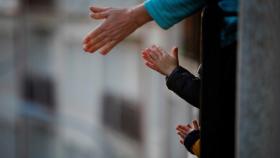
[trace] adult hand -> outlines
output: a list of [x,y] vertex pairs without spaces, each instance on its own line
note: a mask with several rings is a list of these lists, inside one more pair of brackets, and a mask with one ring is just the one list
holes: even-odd
[[102,8],[94,6],[90,7],[91,12],[90,16],[94,19],[98,20],[105,19],[105,21],[96,28],[85,37],[83,44],[84,51],[92,53],[98,50],[101,54],[105,55],[119,43],[123,40],[138,28],[144,24],[152,20],[142,4],[136,7],[132,8],[119,9],[113,8]]

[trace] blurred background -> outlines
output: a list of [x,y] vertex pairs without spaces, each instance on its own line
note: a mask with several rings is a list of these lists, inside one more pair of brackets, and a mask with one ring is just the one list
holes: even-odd
[[200,42],[200,13],[194,16],[167,31],[162,30],[154,23],[150,23],[138,30],[114,49],[106,57],[97,53],[93,54],[83,53],[82,44],[83,37],[101,22],[89,19],[89,5],[95,5],[117,7],[128,7],[144,2],[141,0],[0,0],[0,152],[1,158],[151,158],[192,158],[179,142],[175,129],[177,124],[184,124],[198,118],[198,110],[194,108],[167,89],[165,85],[165,78],[147,68],[141,60],[140,51],[156,43],[169,51],[174,46],[179,46],[181,64],[188,69],[195,74],[200,62],[199,46]]

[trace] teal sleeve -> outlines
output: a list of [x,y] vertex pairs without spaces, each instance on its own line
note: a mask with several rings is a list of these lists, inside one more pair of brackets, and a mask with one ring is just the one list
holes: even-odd
[[167,29],[189,16],[191,15],[200,9],[205,5],[205,0],[147,0],[144,2],[144,6],[150,15],[159,26],[164,29]]

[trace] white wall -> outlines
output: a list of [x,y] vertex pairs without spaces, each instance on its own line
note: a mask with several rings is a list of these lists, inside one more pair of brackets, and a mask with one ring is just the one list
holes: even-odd
[[[37,23],[41,25],[50,25],[53,30],[53,35],[48,43],[41,42],[42,46],[37,46],[37,49],[47,45],[47,52],[38,52],[28,57],[28,59],[20,59],[28,64],[30,69],[47,76],[53,79],[55,84],[57,109],[55,113],[53,125],[56,133],[52,151],[56,157],[76,157],[69,150],[78,148],[80,155],[89,155],[92,157],[101,158],[120,157],[171,158],[186,157],[187,153],[183,146],[178,143],[178,138],[174,129],[178,123],[187,123],[197,116],[197,111],[189,107],[187,103],[166,89],[164,77],[148,69],[141,61],[140,51],[146,47],[157,44],[168,50],[174,45],[179,45],[180,41],[181,29],[180,24],[167,31],[161,30],[156,24],[151,23],[136,32],[125,41],[116,47],[109,55],[105,56],[97,54],[87,54],[82,51],[82,37],[99,23],[92,21],[87,17],[89,4],[93,4],[105,6],[115,6],[119,7],[130,6],[140,3],[137,1],[99,1],[95,2],[86,0],[82,1],[75,5],[78,1],[71,1],[61,0],[58,7],[65,11],[63,15],[42,17],[42,15],[33,15],[27,18],[28,22],[24,21],[17,21],[29,25],[33,25]],[[102,98],[103,92],[108,90],[114,92],[140,102],[141,109],[143,113],[143,128],[144,142],[140,143],[111,130],[103,125],[101,116],[102,106]],[[18,50],[14,52],[13,48],[19,47],[13,45],[13,39],[6,39],[10,44],[1,46],[0,63],[8,62],[7,66],[12,69],[9,73],[1,76],[0,91],[1,105],[0,115],[7,118],[18,113],[10,105],[20,106],[18,90],[18,82],[16,73],[11,60],[14,59],[13,52],[22,53]],[[20,38],[31,45],[41,41],[36,41],[29,35]],[[1,27],[11,28],[10,22],[5,21],[1,22]],[[11,51],[11,54],[2,54],[4,48]],[[3,108],[12,110],[14,112],[6,113],[2,110]],[[8,32],[7,37],[12,38]],[[71,14],[79,16],[67,16]]]

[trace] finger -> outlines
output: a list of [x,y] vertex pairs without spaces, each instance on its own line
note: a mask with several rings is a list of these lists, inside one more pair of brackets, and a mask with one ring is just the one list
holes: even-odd
[[100,54],[105,55],[109,53],[117,44],[119,42],[113,41],[110,42],[104,46],[99,49]]
[[171,54],[169,54],[177,60],[177,63],[179,63],[178,60],[179,62],[178,57],[178,48],[177,47],[173,47],[171,51]]
[[180,138],[180,142],[183,146],[184,145],[184,141],[181,139]]
[[163,56],[163,54],[166,54],[165,49],[164,51],[161,47],[157,48],[159,49]]
[[187,130],[182,128],[178,128],[177,131],[180,132],[187,133]]
[[145,65],[154,70],[158,72],[160,72],[158,68],[154,65],[152,63],[146,62]]
[[187,129],[182,125],[178,125],[176,128],[176,130],[181,129]]
[[97,36],[104,31],[103,25],[99,25],[99,26],[94,29],[94,30],[87,34],[83,42],[84,44],[88,43],[91,39]]
[[154,45],[153,44],[152,49],[155,49],[153,50],[159,54],[159,56],[162,56],[164,54],[164,50],[158,46]]
[[155,48],[154,53],[159,57],[157,58],[161,58],[163,55],[162,51],[158,48],[156,46],[156,50]]
[[[143,59],[149,57],[148,56],[148,54],[146,52],[142,51],[141,55]],[[145,60],[146,60],[147,59],[145,59]]]
[[86,44],[87,47],[89,47],[87,48],[92,47],[98,43],[102,41],[104,41],[108,42],[109,38],[107,38],[107,32],[102,32],[96,36],[92,37]]
[[142,56],[143,59],[149,62],[154,64],[155,63],[153,59],[147,54],[145,55],[144,53]]
[[145,65],[154,70],[157,70],[157,67],[151,63],[149,62],[145,62]]
[[143,55],[141,56],[147,58],[149,55],[146,53],[148,52],[142,51],[141,55]]
[[186,136],[187,135],[181,132],[176,133],[183,139],[185,139]]
[[177,136],[178,135],[180,139],[185,139],[184,135],[183,135],[179,132],[177,132]]
[[141,51],[141,53],[142,55],[147,56],[148,56],[147,48]]
[[176,127],[176,131],[179,127],[180,129],[182,125],[177,125]]
[[152,47],[148,49],[152,50],[150,51],[155,51],[157,46],[156,45],[152,45]]
[[94,44],[90,46],[87,46],[86,50],[84,51],[92,53],[96,51],[100,48],[104,46],[105,44],[106,46],[106,43],[110,40],[106,38],[107,39],[105,39]]
[[178,129],[179,130],[186,134],[186,136],[189,132],[190,134],[191,128],[187,128],[183,127]]
[[88,49],[90,48],[85,44],[83,45],[83,49],[85,52],[89,52]]
[[150,60],[152,59],[146,56],[142,56],[142,58],[146,61],[151,63],[154,64],[153,60]]
[[198,130],[199,128],[199,126],[197,120],[194,120],[193,123],[194,129]]
[[110,11],[108,11],[110,10],[98,13],[92,13],[91,12],[90,17],[97,20],[109,18],[107,17],[110,15]]
[[182,129],[187,131],[188,130],[190,129],[186,126],[180,125],[179,124],[178,129]]
[[152,69],[156,71],[162,75],[166,75],[155,65],[153,64],[155,63],[150,62],[146,62],[145,65]]
[[156,45],[152,45],[151,49],[156,49],[157,46]]
[[112,8],[108,7],[102,7],[92,6],[91,5],[90,10],[95,13],[100,12],[106,11]]
[[177,124],[176,129],[182,126],[183,125],[178,125]]
[[83,49],[87,52],[92,53],[96,51],[104,45],[106,44],[106,42],[102,42],[104,41],[100,42],[94,45],[88,46],[85,47],[87,48]]
[[143,56],[150,56],[148,54],[148,50],[147,52],[148,48],[145,49],[141,52]]
[[149,56],[154,60],[157,60],[158,58],[157,54],[152,50],[150,49],[147,50]]
[[164,55],[163,54],[159,47],[155,45],[154,44],[151,48],[151,51],[155,53],[158,57],[159,58],[160,58]]

